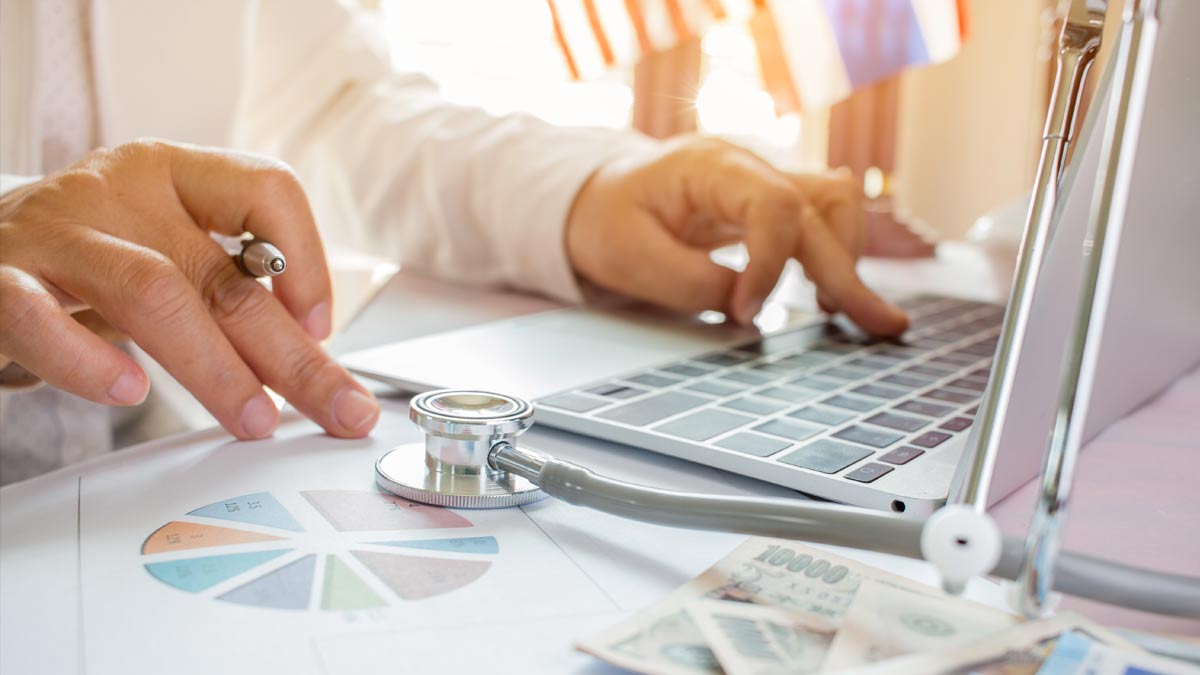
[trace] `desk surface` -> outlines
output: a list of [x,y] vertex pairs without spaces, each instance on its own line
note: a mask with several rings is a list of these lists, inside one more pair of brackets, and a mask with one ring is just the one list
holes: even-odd
[[[372,490],[372,461],[396,443],[418,440],[401,397],[386,397],[378,431],[368,440],[338,441],[320,434],[314,425],[289,414],[274,440],[232,444],[219,429],[156,442],[0,490],[0,672],[256,672],[338,673],[401,662],[419,672],[473,671],[486,663],[489,672],[606,672],[608,668],[572,651],[569,644],[660,598],[732,549],[742,536],[684,531],[635,523],[555,502],[499,512],[465,512],[473,539],[498,541],[496,554],[405,552],[413,559],[431,558],[453,568],[484,569],[478,580],[436,597],[406,600],[380,609],[353,612],[289,611],[215,601],[218,593],[244,598],[222,584],[188,593],[152,579],[145,563],[186,557],[183,551],[143,555],[157,529],[168,522],[200,522],[189,511],[268,491],[305,531],[290,535],[297,551],[281,557],[303,567],[307,551],[340,554],[362,573],[352,548],[378,549],[378,532],[337,530],[322,499]],[[1200,513],[1196,492],[1172,491],[1171,502],[1137,510],[1144,494],[1159,494],[1198,461],[1195,404],[1200,398],[1200,376],[1194,375],[1096,440],[1085,456],[1078,505],[1067,536],[1070,546],[1169,570],[1195,572],[1200,555],[1190,514]],[[545,300],[451,287],[419,278],[399,276],[330,348],[338,352],[550,307]],[[794,495],[787,490],[685,462],[544,429],[534,429],[529,440],[556,455],[586,463],[615,476],[668,487],[725,494]],[[922,287],[941,287],[947,274],[973,279],[976,297],[987,297],[990,278],[978,256],[952,248],[941,263],[882,264],[872,271],[884,277],[904,269],[904,280]],[[1121,472],[1089,469],[1092,456],[1121,467],[1132,450],[1181,470],[1140,475],[1161,482],[1084,487],[1095,477],[1110,480]],[[858,552],[844,553],[932,582],[933,572],[923,563]],[[1017,493],[996,512],[1005,529],[1020,531],[1029,513]],[[1180,633],[1200,634],[1200,625],[1126,616],[1122,618]],[[1002,593],[985,581],[970,589],[974,598],[996,604]],[[316,555],[314,575],[335,574],[328,556]],[[468,530],[432,529],[428,537],[467,536]],[[1138,527],[1149,516],[1176,529]],[[1085,509],[1085,488],[1101,500]],[[278,532],[238,523],[243,531]]]

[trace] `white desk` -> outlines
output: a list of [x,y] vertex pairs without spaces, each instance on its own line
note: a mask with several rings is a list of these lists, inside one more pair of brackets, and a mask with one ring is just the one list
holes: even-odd
[[[0,671],[52,673],[217,672],[356,673],[383,666],[406,672],[607,672],[611,669],[571,650],[571,643],[664,596],[732,549],[742,536],[691,532],[639,524],[553,502],[494,512],[463,512],[472,528],[427,530],[428,538],[466,536],[497,541],[498,553],[405,551],[413,558],[442,561],[446,579],[462,568],[483,569],[476,579],[435,597],[403,600],[373,581],[387,607],[362,611],[322,611],[322,597],[308,598],[309,610],[284,610],[222,601],[215,596],[240,597],[235,577],[195,593],[179,589],[188,582],[172,576],[177,588],[153,578],[145,564],[197,555],[197,550],[142,554],[157,528],[171,521],[203,522],[187,512],[243,495],[270,492],[304,531],[286,534],[294,550],[278,559],[296,561],[314,551],[317,580],[331,564],[325,553],[337,553],[362,573],[352,550],[380,550],[381,531],[341,530],[315,506],[313,491],[372,492],[374,459],[398,443],[418,440],[401,397],[385,397],[380,425],[370,439],[342,441],[326,437],[311,423],[288,414],[274,440],[234,444],[218,429],[162,440],[0,490]],[[547,307],[544,300],[454,288],[418,278],[398,277],[330,348],[337,352]],[[790,491],[684,462],[548,430],[533,429],[526,442],[619,477],[667,487],[726,494],[793,495]],[[904,266],[906,277],[937,285],[940,269],[976,278],[976,295],[986,297],[990,277],[970,251],[951,251],[949,261]],[[857,552],[843,552],[931,582],[934,574],[923,563]],[[1001,600],[995,586],[979,581],[970,589],[974,598],[994,604]],[[243,531],[280,534],[279,530],[230,522]],[[250,543],[237,550],[253,552],[271,546]]]

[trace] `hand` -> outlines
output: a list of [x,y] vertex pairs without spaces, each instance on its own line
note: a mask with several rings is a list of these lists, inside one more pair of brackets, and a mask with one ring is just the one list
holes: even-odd
[[[0,361],[13,360],[57,388],[108,405],[135,405],[145,398],[149,385],[144,371],[126,354],[91,331],[71,315],[90,308],[111,326],[133,339],[196,396],[227,430],[243,439],[268,437],[278,424],[278,411],[263,389],[265,383],[335,436],[365,436],[378,418],[378,405],[369,393],[324,353],[317,342],[331,331],[331,287],[321,243],[303,190],[288,168],[261,157],[147,141],[94,152],[74,166],[0,198]],[[246,230],[271,241],[288,255],[289,272],[274,279],[274,294],[241,272],[208,232],[238,235]]]
[[[788,259],[795,257],[817,286],[819,303],[826,312],[842,311],[866,331],[885,336],[901,334],[909,324],[906,315],[867,288],[858,277],[854,267],[863,246],[864,218],[859,191],[847,176],[809,176],[784,174],[748,151],[716,139],[693,139],[668,145],[660,155],[619,159],[600,168],[581,190],[567,219],[566,246],[571,264],[582,277],[604,288],[682,311],[719,310],[730,314],[741,323],[750,323],[777,282]],[[738,273],[710,261],[710,250],[743,240],[750,256],[745,271]]]

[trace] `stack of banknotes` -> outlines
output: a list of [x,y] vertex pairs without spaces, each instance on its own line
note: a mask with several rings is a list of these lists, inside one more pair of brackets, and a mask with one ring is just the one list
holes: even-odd
[[664,600],[618,625],[576,644],[579,649],[614,665],[647,675],[802,675],[808,673],[958,675],[973,673],[1015,675],[1090,673],[1200,675],[1200,669],[1184,662],[1152,656],[1119,636],[1077,615],[1061,614],[1045,620],[1025,622],[1015,615],[944,593],[939,589],[798,542],[754,537]]

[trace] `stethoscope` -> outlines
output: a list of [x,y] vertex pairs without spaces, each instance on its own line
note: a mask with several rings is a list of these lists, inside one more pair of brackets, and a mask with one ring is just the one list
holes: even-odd
[[[426,433],[423,454],[419,444],[402,445],[386,453],[376,464],[376,481],[381,488],[407,500],[444,507],[476,509],[521,506],[549,497],[638,521],[676,527],[775,537],[857,548],[930,561],[936,567],[948,592],[960,593],[971,578],[988,574],[1015,580],[1024,552],[1025,540],[1003,536],[989,516],[966,505],[946,505],[926,520],[840,505],[778,498],[750,498],[669,491],[603,477],[583,467],[516,444],[516,439],[533,424],[534,407],[520,398],[486,391],[443,390],[418,394],[410,402],[410,419]],[[1115,605],[1163,614],[1200,618],[1200,579],[1143,569],[1063,551],[1055,562],[1055,590]]]

